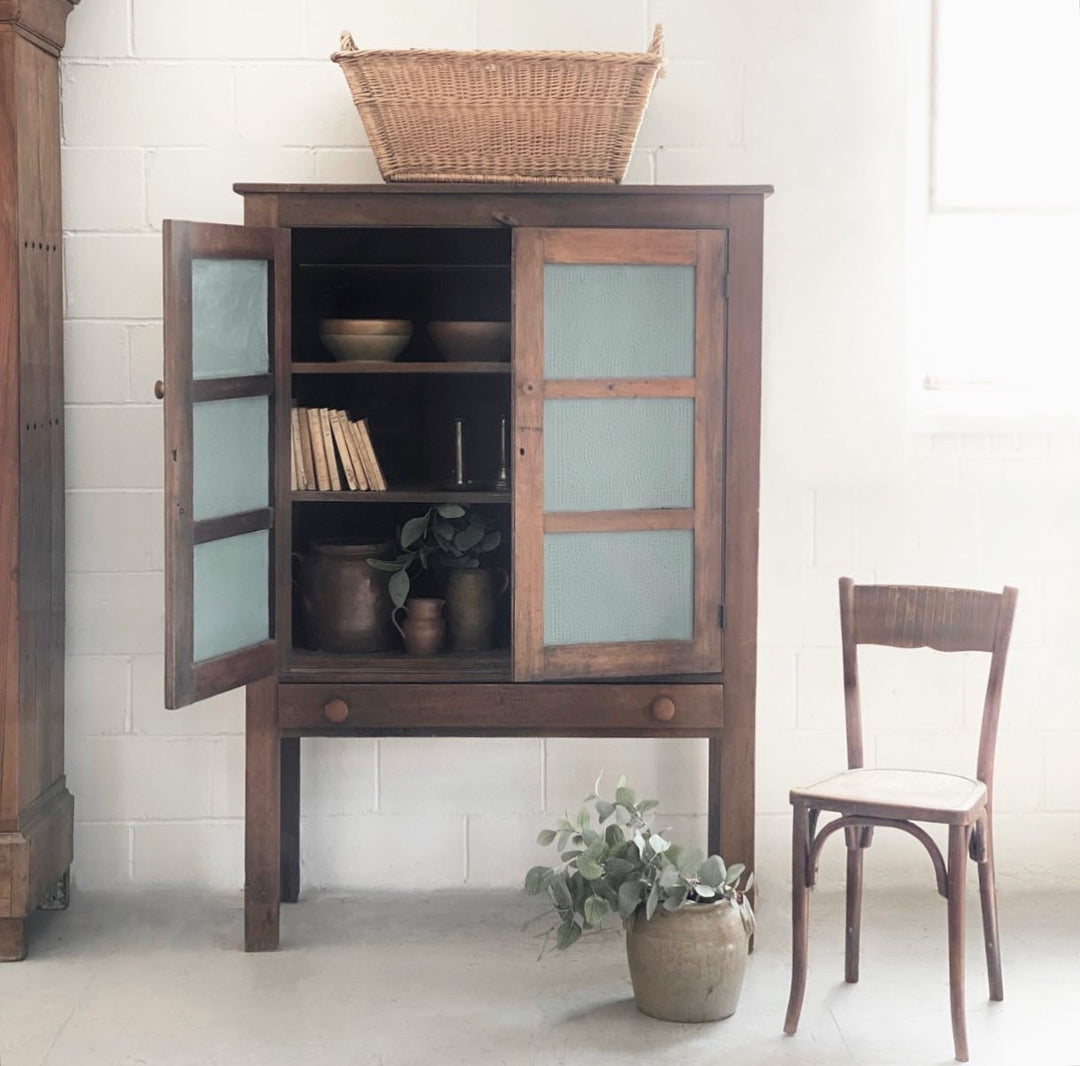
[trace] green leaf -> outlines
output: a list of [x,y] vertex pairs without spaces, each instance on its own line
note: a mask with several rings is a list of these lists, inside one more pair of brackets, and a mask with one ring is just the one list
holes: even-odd
[[625,877],[633,873],[637,870],[636,864],[628,860],[620,858],[610,858],[605,864],[605,868],[606,872],[609,877]]
[[719,887],[724,881],[726,874],[726,870],[722,859],[717,855],[710,855],[701,865],[698,871],[698,875],[701,881],[715,888]]
[[645,908],[646,919],[651,920],[655,912],[659,899],[659,890],[657,885],[653,884],[650,889],[646,899]]
[[682,875],[676,866],[667,865],[663,869],[660,876],[659,883],[662,888],[673,888],[682,884]]
[[661,905],[664,910],[669,912],[673,912],[679,909],[686,897],[686,892],[684,888],[665,897]]
[[564,875],[556,873],[552,878],[549,886],[553,901],[557,907],[568,909],[572,907],[573,903],[572,897]]
[[581,934],[581,928],[575,922],[567,920],[560,925],[556,937],[556,947],[561,950],[565,950],[578,940]]
[[659,801],[654,799],[647,799],[639,802],[637,806],[639,812],[644,813],[659,806]]
[[537,843],[543,846],[549,846],[555,839],[557,834],[555,830],[549,829],[544,829],[539,832],[537,838]]
[[402,569],[405,564],[393,561],[379,559],[367,558],[367,564],[374,569],[385,572],[396,572]]
[[429,518],[429,514],[412,518],[405,522],[402,528],[399,540],[402,548],[408,548],[422,540],[427,529]]
[[718,891],[715,888],[703,882],[695,886],[695,893],[699,899],[714,899]]
[[586,846],[591,849],[596,845],[602,843],[602,838],[598,832],[590,828],[585,828],[582,833],[583,839]]
[[535,895],[545,890],[547,880],[552,872],[551,868],[543,866],[535,866],[528,871],[525,880],[525,891],[531,895]]
[[465,514],[465,508],[458,504],[447,503],[437,505],[436,510],[439,516],[446,519],[462,518]]
[[609,847],[614,847],[622,843],[625,839],[623,831],[617,824],[610,824],[605,831],[605,841]]
[[501,542],[501,532],[498,530],[492,530],[487,532],[477,547],[477,552],[488,552],[493,550],[499,546]]
[[611,909],[617,909],[618,905],[618,894],[614,887],[605,880],[596,880],[591,883],[593,893],[607,901]]
[[455,547],[464,552],[470,550],[480,543],[484,536],[484,531],[481,526],[471,525],[465,529],[456,533],[454,540]]
[[587,898],[584,903],[584,917],[586,922],[591,925],[598,925],[609,911],[608,903],[604,899],[594,895]]
[[724,883],[730,886],[736,884],[739,879],[745,871],[745,865],[741,863],[736,863],[728,868],[726,875],[724,879]]
[[754,881],[754,874],[755,873],[751,872],[747,879],[742,891],[745,893],[749,893],[753,887]]
[[411,584],[408,572],[403,569],[392,575],[388,583],[388,590],[392,601],[396,607],[403,607],[407,599]]
[[669,849],[668,856],[677,865],[684,876],[697,875],[704,858],[702,851],[694,847],[679,849],[678,854],[673,854],[675,848]]
[[628,808],[634,807],[635,802],[635,794],[633,790],[625,787],[619,787],[616,791],[616,803]]
[[615,805],[607,801],[601,799],[597,799],[595,805],[599,820],[601,824],[615,812]]
[[569,862],[583,855],[584,851],[580,849],[562,851],[559,858],[564,862]]
[[671,846],[668,841],[658,834],[651,834],[648,838],[648,843],[656,855],[662,854]]
[[569,839],[570,833],[567,829],[562,829],[559,833],[556,845],[557,850],[561,852],[566,848]]
[[602,865],[594,860],[582,858],[577,862],[578,869],[582,876],[588,880],[595,880],[603,877],[604,873],[604,869]]
[[642,892],[642,882],[635,880],[628,880],[621,885],[618,892],[618,907],[620,916],[625,920],[631,916],[637,908]]

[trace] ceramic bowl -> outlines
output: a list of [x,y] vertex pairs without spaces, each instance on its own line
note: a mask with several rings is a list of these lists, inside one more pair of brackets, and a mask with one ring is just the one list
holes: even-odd
[[322,319],[319,324],[319,336],[326,349],[339,361],[392,361],[406,347],[412,335],[412,324],[405,320],[353,319]]
[[448,361],[509,362],[511,350],[510,323],[493,321],[434,321],[429,324],[429,333],[438,351]]

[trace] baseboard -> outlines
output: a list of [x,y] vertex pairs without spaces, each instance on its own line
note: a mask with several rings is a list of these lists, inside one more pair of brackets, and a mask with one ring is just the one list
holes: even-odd
[[17,831],[0,833],[0,918],[23,918],[30,914],[46,899],[72,862],[74,800],[62,778],[28,809],[30,815]]

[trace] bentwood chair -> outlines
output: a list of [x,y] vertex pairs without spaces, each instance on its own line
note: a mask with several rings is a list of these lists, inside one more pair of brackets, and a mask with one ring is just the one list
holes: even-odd
[[[806,984],[809,901],[823,844],[835,831],[844,830],[847,848],[845,980],[858,982],[863,855],[876,827],[896,828],[910,834],[924,845],[933,863],[938,891],[947,901],[951,1014],[956,1060],[968,1060],[964,1002],[964,897],[968,857],[977,863],[991,1001],[1003,999],[998,933],[992,826],[992,792],[994,757],[1004,671],[1017,594],[1010,586],[1000,593],[916,586],[858,586],[849,578],[840,578],[840,607],[848,764],[849,769],[789,793],[793,808],[792,911],[793,933],[792,979],[784,1032],[796,1033]],[[864,769],[857,650],[859,643],[906,648],[928,647],[944,652],[979,651],[991,654],[974,778],[912,769]],[[948,827],[947,863],[930,835],[917,822],[944,824]],[[817,822],[822,810],[840,815],[818,831]]]

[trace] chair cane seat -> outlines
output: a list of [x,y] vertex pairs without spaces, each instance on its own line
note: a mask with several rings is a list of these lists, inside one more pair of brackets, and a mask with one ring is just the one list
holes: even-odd
[[953,774],[920,770],[863,768],[836,773],[805,787],[793,789],[790,794],[791,802],[819,809],[847,814],[861,813],[886,818],[908,819],[947,824],[970,824],[985,806],[987,795],[986,785],[975,779]]

